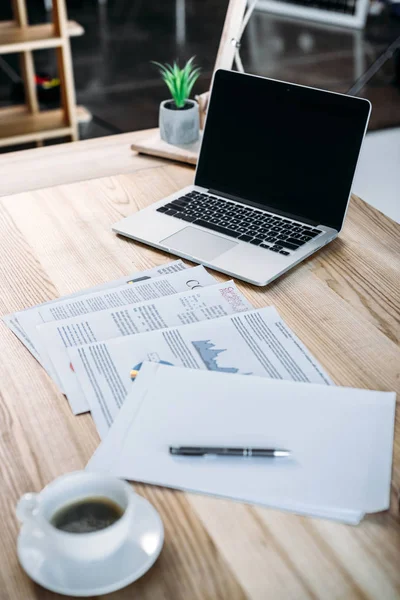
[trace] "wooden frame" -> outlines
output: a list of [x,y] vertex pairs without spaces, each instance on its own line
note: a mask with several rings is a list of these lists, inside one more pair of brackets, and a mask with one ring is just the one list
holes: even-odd
[[[220,40],[216,61],[214,67],[214,72],[219,69],[225,69],[230,70],[233,64],[235,55],[237,48],[236,42],[240,37],[240,33],[247,4],[247,0],[230,0],[228,7],[223,29]],[[199,104],[200,120],[200,128],[203,129],[204,127],[210,91],[208,91],[195,97]]]

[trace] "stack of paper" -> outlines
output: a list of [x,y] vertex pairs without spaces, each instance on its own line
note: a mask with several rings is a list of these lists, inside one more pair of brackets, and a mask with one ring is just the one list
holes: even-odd
[[[304,514],[334,519],[353,524],[359,523],[364,514],[388,509],[389,503],[395,404],[395,394],[276,380],[176,368],[146,362],[137,377],[133,387],[107,435],[89,463],[88,469],[108,472],[127,479],[231,498]],[[212,458],[173,457],[169,453],[169,446],[218,446],[287,448],[292,452],[290,458]]]
[[[230,497],[309,514],[357,523],[366,512],[385,509],[388,501],[394,403],[393,395],[336,388],[327,373],[280,317],[273,306],[255,310],[231,281],[219,284],[201,265],[190,269],[180,260],[160,267],[132,275],[3,317],[6,323],[44,367],[67,398],[74,414],[90,411],[103,441],[90,464],[91,468],[109,470],[122,477]],[[168,444],[197,444],[287,445],[294,453],[291,461],[214,462],[172,459],[166,451]]]
[[131,388],[132,384],[144,361],[152,361],[170,365],[299,381],[332,384],[330,378],[281,319],[273,306],[255,310],[231,281],[220,284],[201,266],[188,269],[181,260],[167,265],[124,278],[7,316],[4,320],[45,368],[67,398],[75,415],[90,410],[101,437],[106,434]]
[[147,271],[96,287],[86,291],[43,304],[7,316],[3,319],[44,367],[67,397],[75,415],[90,409],[79,383],[67,352],[68,348],[121,336],[130,338],[139,333],[216,318],[251,308],[249,302],[241,295],[232,281],[220,284],[201,266],[189,269],[179,260],[168,265]]

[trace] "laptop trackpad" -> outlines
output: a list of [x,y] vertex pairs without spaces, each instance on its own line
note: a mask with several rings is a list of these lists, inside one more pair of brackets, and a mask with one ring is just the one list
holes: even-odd
[[235,247],[237,243],[207,232],[189,226],[159,242],[171,249],[199,259],[203,259],[208,261],[214,259],[223,253]]

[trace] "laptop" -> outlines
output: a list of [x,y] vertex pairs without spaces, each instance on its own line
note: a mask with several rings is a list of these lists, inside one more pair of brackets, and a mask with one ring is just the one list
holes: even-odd
[[218,70],[214,77],[206,122],[195,177],[193,184],[124,219],[113,226],[115,232],[253,284],[263,287],[336,238],[343,226],[358,158],[370,115],[371,106],[368,100],[231,71]]

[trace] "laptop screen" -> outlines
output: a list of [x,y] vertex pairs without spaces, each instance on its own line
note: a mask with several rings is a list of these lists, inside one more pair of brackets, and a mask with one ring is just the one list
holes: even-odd
[[195,184],[242,200],[247,203],[272,210],[280,214],[300,218],[340,230],[343,221],[359,153],[371,105],[365,100],[233,72],[220,70],[215,75],[202,146],[197,169]]

